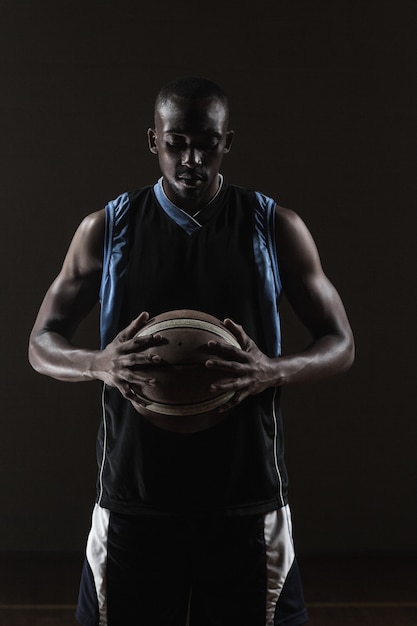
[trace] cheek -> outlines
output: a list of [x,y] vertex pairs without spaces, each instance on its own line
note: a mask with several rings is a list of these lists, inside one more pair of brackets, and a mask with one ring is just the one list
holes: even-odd
[[171,156],[164,154],[159,153],[159,161],[160,169],[164,172],[168,173],[171,172],[175,172],[176,166],[176,160],[171,157]]
[[218,171],[221,165],[222,161],[222,156],[224,155],[217,155],[208,161],[207,166],[209,170],[210,168],[210,171],[214,172]]

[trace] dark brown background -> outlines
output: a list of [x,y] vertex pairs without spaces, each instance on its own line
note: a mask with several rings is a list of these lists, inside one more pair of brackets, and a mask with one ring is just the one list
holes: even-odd
[[[416,126],[416,6],[414,2],[308,2],[206,3],[27,1],[3,0],[0,6],[1,130],[1,316],[0,550],[83,550],[95,488],[95,437],[100,411],[100,386],[96,383],[72,385],[49,380],[32,371],[26,357],[27,338],[42,296],[58,270],[71,237],[81,218],[121,192],[153,182],[158,173],[156,160],[147,152],[145,131],[152,123],[153,98],[161,83],[180,75],[197,73],[219,81],[230,95],[237,140],[222,169],[228,181],[263,191],[301,214],[316,238],[325,268],[344,299],[357,339],[357,362],[347,375],[316,385],[286,389],[284,405],[292,506],[298,551],[305,554],[416,551],[416,300],[415,296]],[[305,343],[306,334],[285,310],[284,315],[285,351]],[[95,315],[79,338],[96,345]]]

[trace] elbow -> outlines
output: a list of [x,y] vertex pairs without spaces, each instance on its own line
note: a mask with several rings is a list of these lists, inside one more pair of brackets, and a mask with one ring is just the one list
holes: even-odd
[[28,359],[29,363],[35,371],[42,374],[43,373],[41,365],[41,360],[39,357],[39,350],[38,345],[36,340],[36,336],[32,334],[29,340],[28,351]]
[[355,358],[355,343],[354,336],[351,330],[345,338],[343,354],[342,372],[348,371],[352,366],[354,362]]
[[39,368],[38,363],[36,357],[36,349],[35,349],[33,340],[31,339],[29,343],[28,350],[28,359],[29,363],[35,371],[39,371]]

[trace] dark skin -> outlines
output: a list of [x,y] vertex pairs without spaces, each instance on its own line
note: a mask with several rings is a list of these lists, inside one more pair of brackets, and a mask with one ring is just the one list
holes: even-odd
[[[270,387],[314,381],[345,371],[354,361],[354,343],[352,333],[342,302],[336,290],[324,273],[314,240],[300,217],[292,211],[276,206],[276,237],[284,292],[297,315],[310,332],[312,340],[309,346],[297,353],[270,359],[259,349],[241,326],[228,318],[224,322],[238,339],[242,350],[215,342],[209,342],[210,356],[206,362],[207,368],[217,368],[224,372],[224,379],[212,390],[235,391],[234,398],[220,410],[226,412],[251,395],[257,394]],[[138,411],[142,407],[130,388],[132,384],[145,391],[146,386],[155,384],[153,370],[160,362],[159,356],[149,356],[147,348],[160,344],[162,339],[159,335],[137,338],[136,334],[148,320],[148,312],[143,312],[124,329],[102,351],[75,347],[71,341],[76,329],[98,301],[102,266],[105,211],[101,210],[86,217],[76,231],[59,274],[47,292],[39,311],[30,339],[29,358],[32,365],[39,372],[63,381],[83,381],[95,379],[117,388]],[[215,97],[189,101],[175,96],[155,111],[155,128],[147,130],[150,151],[158,157],[165,193],[174,204],[192,214],[201,209],[217,191],[219,184],[219,171],[223,157],[231,148],[233,132],[228,129],[227,111]]]

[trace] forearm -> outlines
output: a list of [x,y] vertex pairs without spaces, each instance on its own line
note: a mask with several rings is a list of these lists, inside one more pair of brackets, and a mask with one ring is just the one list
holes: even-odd
[[29,362],[36,371],[40,373],[62,381],[73,382],[89,381],[101,378],[95,367],[96,358],[100,351],[96,350],[77,348],[63,336],[55,332],[48,331],[31,338],[29,346]]
[[304,350],[299,352],[274,359],[272,369],[275,386],[280,386],[317,381],[344,372],[352,365],[354,357],[354,343],[352,335],[348,334],[346,336],[326,335],[317,339]]

